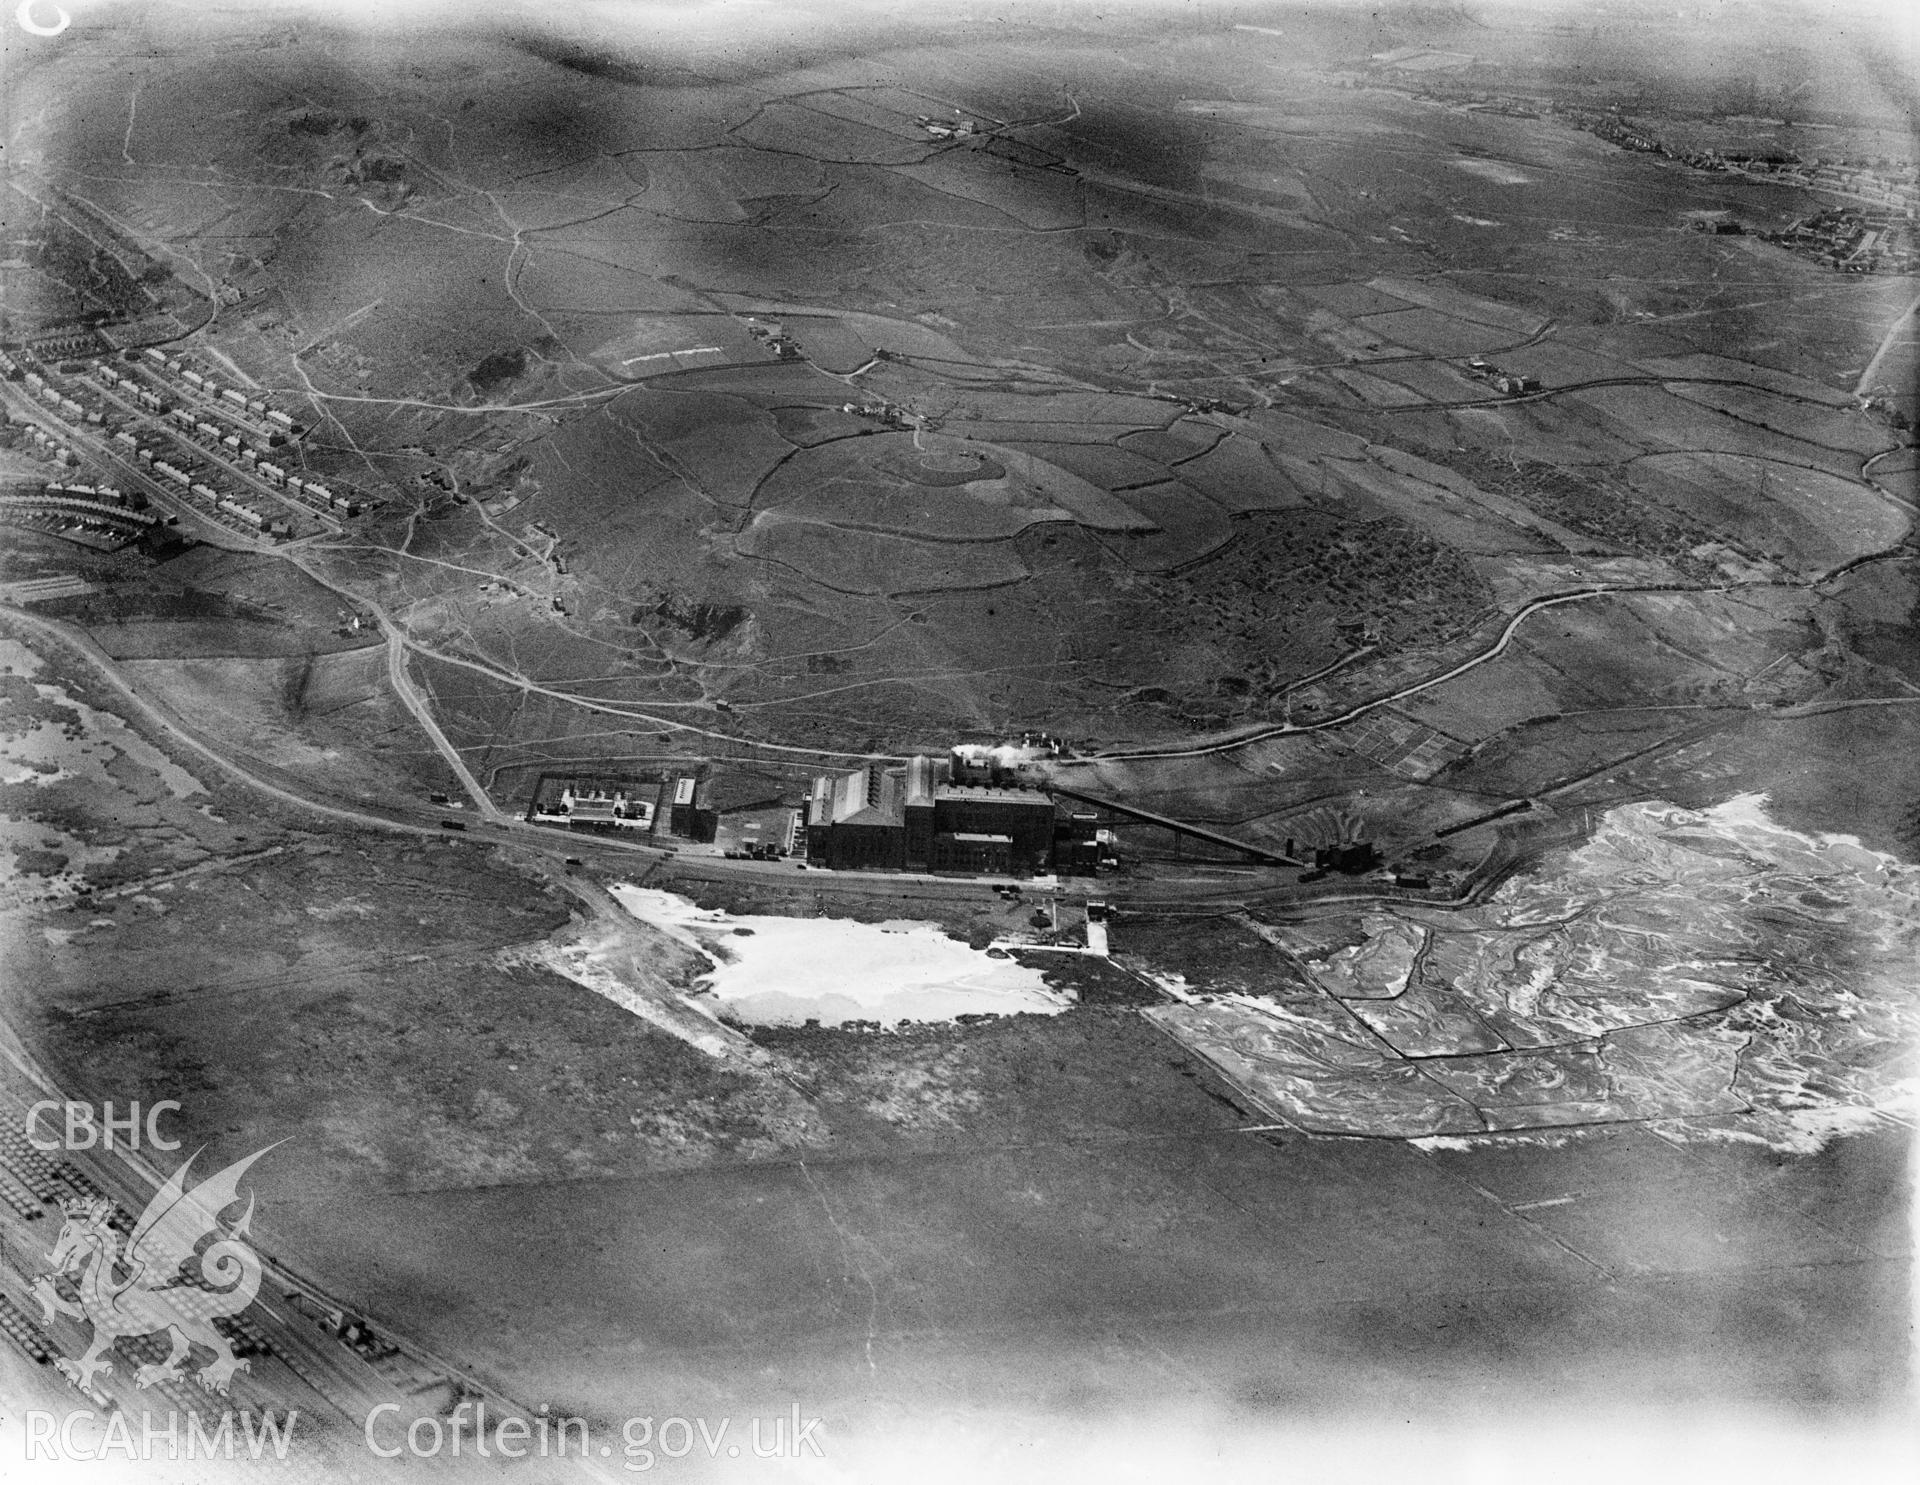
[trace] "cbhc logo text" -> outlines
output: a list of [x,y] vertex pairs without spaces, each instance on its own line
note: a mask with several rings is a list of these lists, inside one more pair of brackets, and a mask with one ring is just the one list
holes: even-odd
[[[39,1151],[104,1149],[113,1150],[117,1134],[125,1137],[119,1142],[129,1149],[140,1149],[142,1126],[139,1100],[129,1103],[125,1117],[115,1119],[113,1101],[102,1102],[97,1122],[93,1106],[84,1102],[43,1100],[32,1105],[26,1116],[26,1132],[29,1143]],[[144,1123],[147,1146],[160,1151],[179,1150],[181,1142],[162,1138],[157,1122],[163,1111],[180,1111],[180,1103],[164,1099],[149,1106]],[[39,1121],[43,1113],[64,1111],[63,1135],[49,1140],[42,1137]]]

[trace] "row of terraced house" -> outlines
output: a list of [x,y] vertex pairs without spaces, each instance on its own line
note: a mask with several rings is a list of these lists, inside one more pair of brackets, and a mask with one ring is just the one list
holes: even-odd
[[[287,413],[229,387],[224,387],[178,359],[151,349],[127,353],[123,366],[102,360],[62,364],[60,375],[91,378],[56,387],[50,368],[26,369],[10,354],[0,370],[25,382],[29,390],[71,419],[105,426],[113,443],[216,520],[240,530],[285,539],[295,534],[292,523],[249,499],[244,483],[229,489],[221,474],[257,479],[301,507],[328,521],[360,514],[367,504],[358,491],[339,489],[286,465],[280,449],[304,430]],[[130,402],[172,436],[173,445],[152,444],[137,422],[130,426],[103,410],[102,392]],[[212,457],[206,461],[196,457],[199,448]]]

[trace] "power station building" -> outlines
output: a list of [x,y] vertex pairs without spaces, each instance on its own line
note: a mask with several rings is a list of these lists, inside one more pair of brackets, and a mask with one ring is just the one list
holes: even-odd
[[878,764],[840,776],[823,775],[816,779],[807,809],[807,851],[809,862],[837,869],[903,868],[908,865],[905,780],[898,771],[883,770]]
[[[897,770],[875,764],[842,776],[822,775],[815,782],[805,815],[808,862],[836,869],[909,869],[973,873],[1046,871],[1052,863],[1058,814],[1050,797],[1040,790],[1018,786],[998,773],[995,782],[959,783],[938,780],[933,759],[919,755]],[[955,754],[948,776],[980,777]]]

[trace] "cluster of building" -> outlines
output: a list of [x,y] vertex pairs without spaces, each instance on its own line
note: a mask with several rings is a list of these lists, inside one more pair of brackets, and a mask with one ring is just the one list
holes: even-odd
[[750,810],[754,820],[773,824],[772,839],[759,839],[760,823],[747,830],[744,847],[728,854],[759,859],[799,856],[810,866],[844,870],[897,870],[1008,875],[1053,872],[1091,875],[1114,862],[1114,839],[1093,809],[1067,809],[1029,782],[1031,764],[1059,749],[1053,739],[1030,737],[1015,745],[955,747],[944,760],[920,755],[901,765],[878,764],[816,778],[799,810],[766,793],[748,803],[741,792],[765,786],[748,775],[715,779],[705,769],[644,779],[550,774],[540,777],[526,816],[531,822],[590,832],[624,833],[705,843],[716,840],[721,810]]
[[50,480],[13,480],[0,489],[0,524],[40,531],[96,550],[118,550],[158,524],[156,517],[147,511],[144,496],[63,472],[81,462],[78,455],[61,440],[32,421],[17,421],[0,409],[0,448],[23,449],[63,471]]
[[72,420],[98,425],[104,424],[104,413],[97,408],[81,403],[34,368],[20,372],[20,378],[33,396]]
[[219,476],[201,460],[174,450],[150,448],[123,430],[114,435],[115,441],[125,444],[141,467],[151,471],[156,478],[175,487],[175,492],[203,513],[227,525],[284,541],[292,535],[291,523],[242,498],[221,483],[215,483]]
[[676,775],[650,780],[544,775],[538,782],[526,818],[532,822],[598,832],[637,831],[653,836],[669,835],[698,842],[712,842],[717,831],[718,815],[712,804],[710,780],[693,775]]
[[1857,197],[1871,206],[1877,206],[1910,216],[1920,211],[1920,167],[1908,161],[1868,164],[1817,160],[1807,179],[1809,188]]
[[1920,214],[1920,165],[1908,160],[1829,159],[1821,156],[1809,161],[1790,151],[1754,153],[1670,146],[1658,136],[1614,112],[1597,113],[1569,112],[1572,123],[1623,149],[1664,155],[1699,171],[1737,173],[1786,185],[1851,197],[1898,218]]
[[12,485],[0,488],[0,523],[42,531],[93,549],[112,551],[125,546],[158,523],[156,517],[118,489],[89,484],[50,482],[40,486]]
[[80,456],[55,434],[30,421],[16,421],[0,409],[0,447],[18,448],[23,444],[28,445],[30,452],[62,469],[78,465]]
[[[161,412],[179,427],[181,433],[258,478],[317,515],[336,518],[361,514],[367,503],[356,490],[338,489],[286,466],[277,450],[307,430],[288,414],[269,405],[264,397],[249,397],[235,389],[223,387],[182,362],[149,347],[139,370],[158,384],[102,363],[95,371],[105,383],[123,388],[149,410]],[[182,391],[201,400],[197,407],[174,402],[167,393]],[[178,381],[168,386],[161,373],[178,376]]]
[[778,325],[767,325],[749,318],[747,325],[748,333],[771,351],[779,360],[798,360],[802,353],[800,345]]
[[[0,352],[0,374],[24,382],[26,389],[72,422],[97,425],[119,452],[208,518],[246,533],[286,540],[297,532],[293,516],[306,511],[329,522],[359,514],[367,504],[356,490],[338,489],[287,466],[282,448],[305,430],[290,416],[261,397],[223,386],[180,359],[154,348],[126,352],[123,364],[100,359],[62,363],[57,374],[30,346],[17,353]],[[279,510],[267,491],[295,509]]]
[[842,406],[842,411],[848,414],[870,418],[889,426],[901,428],[932,425],[918,415],[901,405],[880,400],[863,403],[846,402]]
[[[1323,880],[1328,874],[1361,875],[1373,872],[1382,865],[1376,846],[1370,841],[1341,841],[1316,846],[1312,853],[1312,867],[1298,878],[1302,883]],[[1295,842],[1291,838],[1286,841],[1287,855],[1295,855]],[[1410,884],[1417,879],[1408,878],[1401,885]],[[1424,879],[1418,883],[1424,887]]]
[[1782,232],[1762,234],[1766,240],[1813,257],[1828,266],[1846,272],[1908,274],[1920,267],[1920,244],[1916,243],[1914,219],[1886,211],[1840,208],[1797,220]]
[[1846,161],[1817,158],[1810,163],[1793,154],[1752,155],[1726,154],[1704,151],[1675,155],[1696,169],[1734,171],[1788,185],[1855,198],[1866,205],[1904,217],[1920,212],[1920,168],[1908,161]]
[[1537,376],[1517,374],[1506,371],[1482,357],[1474,356],[1467,361],[1466,370],[1472,375],[1494,387],[1504,395],[1513,396],[1540,390],[1541,382]]
[[1197,415],[1217,414],[1238,415],[1247,411],[1248,405],[1217,398],[1188,396],[1172,398],[1190,413]]
[[1897,397],[1880,390],[1881,383],[1872,393],[1859,398],[1859,406],[1862,411],[1876,414],[1894,430],[1903,433],[1910,431],[1914,425],[1913,417]]
[[601,786],[589,783],[567,783],[563,785],[557,798],[547,801],[536,800],[529,818],[544,823],[563,823],[571,827],[600,827],[651,831],[657,811],[655,799],[641,797],[621,785]]
[[26,344],[31,353],[44,361],[97,354],[101,348],[99,337],[92,327],[85,325],[70,325],[50,328],[30,338]]
[[221,401],[240,412],[258,419],[274,432],[287,436],[297,436],[306,431],[289,414],[270,405],[268,399],[257,393],[251,395],[239,389],[223,386],[176,355],[169,355],[159,349],[150,347],[141,353],[142,360],[148,365],[177,379],[195,393],[209,400]]
[[930,116],[922,115],[916,117],[915,122],[933,138],[947,140],[967,138],[974,134],[976,126],[972,120],[962,119],[951,121],[936,119]]
[[1614,113],[1603,113],[1596,115],[1578,116],[1575,121],[1589,132],[1606,141],[1629,151],[1663,154],[1667,152],[1661,140],[1656,136]]
[[1110,834],[1099,829],[1093,812],[1062,813],[1049,794],[1024,782],[1025,767],[1041,750],[1031,744],[1018,748],[956,747],[942,764],[923,754],[896,768],[873,764],[847,773],[817,777],[805,807],[805,844],[808,863],[833,869],[893,869],[941,872],[1013,874],[1049,871],[1092,873],[1113,854]]
[[1745,155],[1725,155],[1709,149],[1691,150],[1670,146],[1658,135],[1624,117],[1614,107],[1601,111],[1577,108],[1555,110],[1571,124],[1623,149],[1662,155],[1704,172],[1744,168],[1749,164],[1798,164],[1798,157],[1790,154],[1760,157]]

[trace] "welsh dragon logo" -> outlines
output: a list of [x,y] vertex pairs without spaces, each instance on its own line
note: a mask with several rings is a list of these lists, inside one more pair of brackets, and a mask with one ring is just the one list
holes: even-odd
[[[169,1332],[172,1350],[164,1362],[142,1365],[134,1375],[139,1388],[182,1376],[194,1342],[215,1353],[196,1376],[206,1390],[225,1395],[234,1371],[251,1369],[248,1361],[236,1359],[213,1319],[240,1313],[252,1302],[262,1279],[260,1259],[246,1243],[254,1204],[250,1193],[244,1213],[229,1225],[220,1216],[239,1201],[239,1179],[270,1146],[229,1165],[187,1191],[185,1186],[191,1155],[147,1204],[122,1253],[119,1233],[110,1225],[113,1203],[101,1198],[64,1202],[66,1218],[48,1260],[52,1272],[35,1280],[33,1290],[49,1322],[56,1313],[91,1322],[92,1344],[77,1361],[61,1358],[55,1365],[77,1388],[91,1388],[95,1374],[114,1370],[106,1354],[120,1337]],[[62,1275],[77,1282],[78,1304],[63,1297],[54,1285]]]

